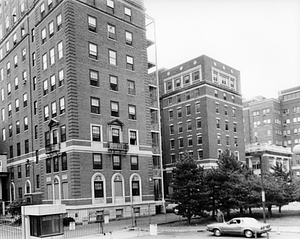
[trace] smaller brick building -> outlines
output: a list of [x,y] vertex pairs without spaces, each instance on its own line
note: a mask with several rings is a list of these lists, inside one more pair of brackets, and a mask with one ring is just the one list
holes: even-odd
[[168,186],[172,177],[172,170],[177,159],[182,155],[184,151],[187,151],[197,159],[198,163],[206,168],[216,166],[216,162],[223,151],[229,149],[240,160],[244,160],[244,136],[241,89],[240,78],[240,72],[233,68],[220,62],[203,55],[173,68],[159,71],[160,94],[162,125],[162,136],[163,158],[165,177],[165,187],[166,195],[173,193]]

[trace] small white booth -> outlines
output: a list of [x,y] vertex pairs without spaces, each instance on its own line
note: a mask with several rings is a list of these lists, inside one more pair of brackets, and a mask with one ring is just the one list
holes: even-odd
[[41,205],[23,206],[21,210],[23,224],[22,229],[22,238],[25,239],[46,238],[55,239],[64,238],[63,220],[63,216],[66,212],[66,205],[48,204]]

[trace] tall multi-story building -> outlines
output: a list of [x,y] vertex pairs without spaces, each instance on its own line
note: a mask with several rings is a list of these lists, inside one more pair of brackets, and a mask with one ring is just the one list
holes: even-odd
[[149,112],[159,112],[158,104],[151,103],[155,96],[151,92],[159,85],[148,77],[148,70],[147,49],[153,42],[146,39],[146,17],[143,2],[139,0],[98,0],[31,0],[5,1],[1,0],[0,5],[0,55],[1,153],[7,152],[7,168],[9,172],[7,191],[8,201],[24,198],[33,203],[66,203],[69,214],[78,221],[85,217],[94,218],[95,211],[108,210],[111,218],[125,216],[154,213],[155,207],[163,203],[161,164],[160,135],[159,126],[154,131]]
[[[261,96],[246,100],[244,100],[243,104],[245,135],[246,152],[248,165],[258,171],[263,167],[264,170],[268,170],[277,163],[282,163],[284,168],[289,171],[290,169],[296,175],[300,175],[300,161],[298,157],[292,154],[292,149],[295,145],[300,143],[300,87],[296,87],[279,92],[279,99],[267,99]],[[250,156],[256,151],[264,151],[263,161],[261,163],[259,158]]]
[[233,68],[220,62],[203,55],[170,69],[159,70],[161,113],[162,129],[163,162],[165,173],[165,189],[166,195],[172,194],[172,190],[169,186],[172,176],[172,170],[175,165],[177,159],[186,151],[193,155],[199,164],[207,168],[218,165],[216,163],[222,152],[228,149],[241,160],[244,160],[244,137],[241,89],[240,76],[240,72]]

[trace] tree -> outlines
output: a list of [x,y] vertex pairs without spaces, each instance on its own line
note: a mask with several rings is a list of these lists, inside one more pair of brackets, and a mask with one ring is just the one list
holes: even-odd
[[204,179],[204,169],[198,166],[194,158],[185,152],[183,156],[177,161],[176,166],[173,170],[173,179],[171,185],[173,188],[173,192],[172,198],[178,205],[178,214],[188,219],[188,224],[190,224],[191,218],[196,215],[205,215],[204,210],[206,209],[208,200],[208,196]]
[[11,202],[7,207],[7,211],[12,215],[21,215],[21,207],[24,206],[28,205],[24,199],[18,198],[20,199],[17,199]]

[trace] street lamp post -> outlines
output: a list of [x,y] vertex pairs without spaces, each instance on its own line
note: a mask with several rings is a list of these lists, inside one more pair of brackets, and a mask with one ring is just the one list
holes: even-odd
[[259,154],[260,163],[261,171],[261,183],[262,193],[262,197],[263,213],[263,217],[264,223],[266,223],[266,219],[265,206],[265,197],[264,182],[264,177],[262,163],[262,154]]

